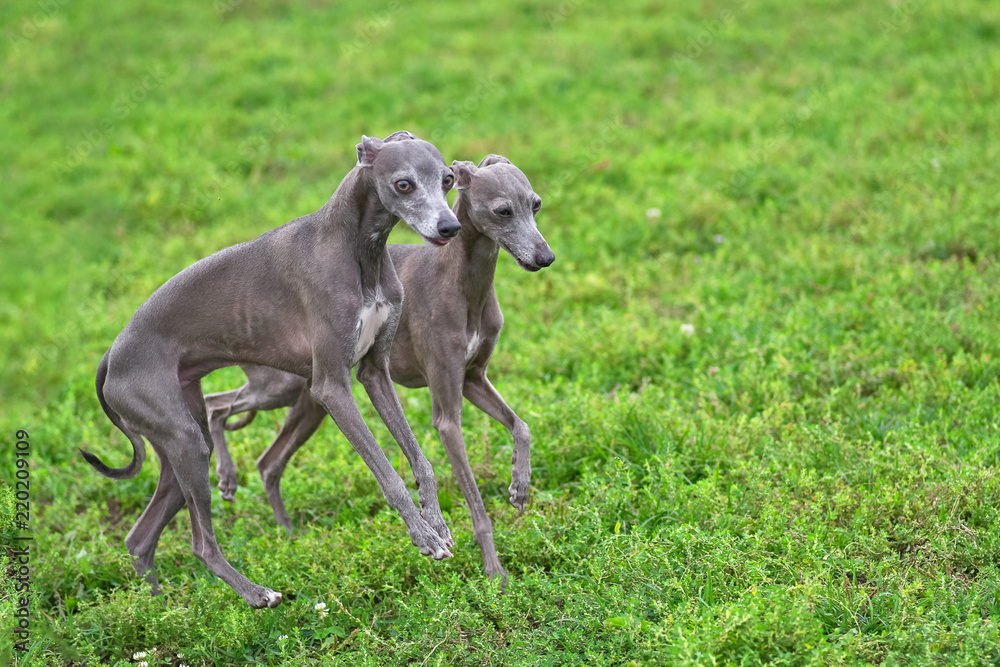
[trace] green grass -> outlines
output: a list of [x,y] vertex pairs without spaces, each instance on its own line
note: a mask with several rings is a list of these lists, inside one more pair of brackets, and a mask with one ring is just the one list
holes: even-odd
[[[1000,107],[1000,9],[987,2],[634,2],[401,3],[177,2],[10,2],[0,4],[3,67],[0,86],[0,436],[3,447],[0,534],[14,537],[14,432],[31,433],[32,641],[15,665],[130,664],[139,650],[151,665],[322,664],[1000,665],[1000,419],[1000,244],[996,172]],[[328,422],[290,467],[282,488],[300,536],[289,541],[275,525],[252,463],[281,425],[282,413],[265,415],[230,439],[242,486],[233,505],[213,504],[216,530],[229,561],[247,576],[286,594],[279,609],[252,611],[190,554],[190,518],[181,513],[162,536],[156,561],[166,596],[154,599],[132,570],[122,540],[156,487],[155,456],[136,479],[115,484],[93,473],[75,450],[83,446],[119,466],[129,446],[102,413],[92,390],[96,363],[140,303],[160,284],[198,258],[319,208],[352,165],[360,134],[383,136],[402,127],[435,142],[448,160],[504,153],[523,169],[545,201],[538,225],[557,254],[553,267],[528,275],[503,256],[496,280],[507,323],[491,369],[494,383],[533,430],[533,494],[523,517],[505,504],[511,443],[508,433],[470,406],[462,427],[511,582],[505,594],[484,577],[467,512],[431,422],[426,391],[402,391],[407,416],[435,469],[457,545],[454,558],[437,564],[421,557],[348,443]],[[360,391],[361,410],[398,470],[406,464]],[[10,619],[17,605],[10,576],[0,584],[0,618]],[[208,391],[233,387],[241,375],[228,369],[206,380]],[[399,228],[390,241],[416,243],[414,234]],[[3,627],[0,656],[9,656],[11,638]]]

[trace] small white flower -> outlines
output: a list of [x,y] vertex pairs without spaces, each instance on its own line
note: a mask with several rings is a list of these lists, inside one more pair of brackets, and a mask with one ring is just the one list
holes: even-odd
[[646,214],[647,218],[652,221],[661,218],[661,210],[658,208],[651,208],[646,210]]
[[326,609],[327,605],[323,602],[318,602],[313,608],[317,611],[322,611]]
[[182,659],[183,658],[183,654],[181,653],[177,653],[177,657],[178,659]]
[[288,635],[282,635],[278,637],[278,641],[283,641],[288,639]]
[[187,667],[189,666],[183,663],[180,663],[178,667]]
[[941,165],[939,159],[937,157],[930,159],[930,163],[932,166],[936,171],[940,171],[941,169]]
[[143,651],[141,651],[133,654],[133,658],[134,660],[138,660],[146,657],[147,653]]
[[714,242],[718,243],[722,243],[724,240],[724,236],[720,234],[719,235],[715,235],[713,238]]
[[695,332],[694,325],[690,323],[686,323],[681,325],[680,330],[681,334],[688,338],[692,337]]
[[150,655],[151,654],[155,654],[157,652],[157,648],[155,647],[154,647],[149,650]]
[[318,616],[319,616],[320,619],[326,618],[328,614],[326,611],[320,611]]
[[148,662],[144,660],[141,661],[137,663],[137,667],[148,667]]

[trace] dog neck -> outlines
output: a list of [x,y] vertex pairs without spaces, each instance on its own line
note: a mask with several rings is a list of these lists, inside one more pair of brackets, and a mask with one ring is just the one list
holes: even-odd
[[343,180],[327,204],[330,220],[342,220],[338,231],[346,242],[359,266],[362,286],[366,291],[375,289],[379,281],[386,252],[386,244],[390,233],[399,220],[383,205],[371,180],[369,170],[355,168]]
[[459,286],[469,302],[470,308],[475,309],[492,291],[499,250],[499,245],[475,226],[471,219],[469,202],[460,192],[452,209],[462,226],[460,233],[446,246],[436,251],[437,262],[444,266],[454,281],[452,284]]

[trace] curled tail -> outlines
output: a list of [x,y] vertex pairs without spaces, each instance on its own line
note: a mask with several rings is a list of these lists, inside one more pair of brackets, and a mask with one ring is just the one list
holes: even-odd
[[120,468],[110,468],[94,455],[82,449],[79,450],[87,462],[101,475],[114,479],[129,479],[135,477],[140,471],[146,456],[145,444],[141,437],[127,430],[122,423],[120,417],[106,402],[103,389],[107,375],[109,350],[104,356],[99,365],[96,378],[96,391],[100,404],[112,423],[127,436],[133,447],[133,456],[131,461],[127,466]]
[[251,423],[254,419],[257,413],[257,410],[249,410],[245,416],[233,422],[224,422],[223,427],[226,431],[234,431],[242,429]]

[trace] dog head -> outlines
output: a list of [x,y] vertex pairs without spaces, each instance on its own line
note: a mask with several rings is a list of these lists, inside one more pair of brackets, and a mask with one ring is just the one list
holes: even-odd
[[399,131],[382,140],[364,135],[357,147],[359,169],[371,169],[370,176],[382,204],[394,215],[401,219],[427,242],[434,245],[445,245],[460,232],[460,224],[448,205],[446,195],[454,183],[454,176],[437,148],[407,132]]
[[452,167],[459,196],[465,199],[471,223],[509,253],[524,270],[537,271],[552,264],[555,256],[537,228],[535,217],[541,207],[541,199],[533,190],[526,176],[506,158],[498,155],[489,155],[477,166],[470,162],[454,161]]

